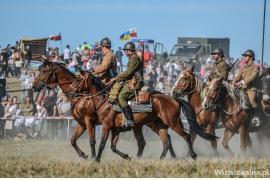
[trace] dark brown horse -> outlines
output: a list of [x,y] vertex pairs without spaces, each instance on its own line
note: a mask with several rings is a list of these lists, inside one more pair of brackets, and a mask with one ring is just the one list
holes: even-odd
[[[203,108],[210,111],[217,110],[221,111],[223,116],[222,119],[222,123],[225,129],[222,144],[224,148],[228,151],[231,156],[234,153],[230,149],[228,144],[229,140],[233,137],[235,133],[239,133],[240,137],[240,146],[241,150],[245,153],[246,151],[247,145],[251,146],[251,142],[249,134],[249,121],[250,115],[245,111],[241,107],[240,102],[240,98],[237,94],[233,93],[233,87],[227,82],[225,82],[221,79],[213,79],[209,87],[205,98],[203,102]],[[229,90],[232,92],[229,95]],[[224,88],[226,84],[227,88]]]
[[[97,119],[97,115],[95,114],[95,110],[88,111],[84,105],[88,105],[90,103],[94,104],[98,97],[88,97],[86,93],[93,91],[89,87],[89,75],[77,77],[61,65],[54,63],[50,63],[46,61],[42,66],[45,67],[40,68],[40,72],[35,80],[33,84],[33,88],[37,91],[41,90],[45,86],[51,88],[58,84],[62,88],[66,95],[69,99],[73,106],[71,111],[75,119],[79,123],[71,139],[71,144],[75,149],[79,156],[86,159],[87,157],[79,148],[76,143],[77,140],[84,131],[88,130],[90,145],[92,153],[92,158],[96,158],[95,143],[95,130],[94,126],[101,123]],[[138,144],[138,148],[137,157],[141,157],[145,146],[145,140],[142,133],[142,126],[137,126],[133,130],[136,139]],[[149,127],[157,134],[161,136],[162,142],[167,138],[162,138],[166,134],[159,128],[165,125],[160,121],[156,122],[152,122],[146,125]],[[168,134],[169,146],[169,150],[172,158],[175,158],[176,156],[172,147],[170,137]],[[112,151],[117,153],[119,152],[116,148],[117,137],[113,140],[111,146]],[[130,157],[120,152],[119,155],[127,159]],[[162,154],[162,159],[166,155],[164,151]],[[53,66],[48,68],[46,64],[52,65]],[[56,78],[58,78],[59,83],[56,82]],[[54,71],[57,67],[58,71]],[[95,81],[99,81],[96,78]],[[84,97],[81,100],[80,97]]]
[[[202,98],[201,94],[203,90],[202,88],[203,88],[201,80],[194,74],[193,73],[193,68],[189,69],[186,69],[181,73],[172,90],[172,95],[176,97],[182,97],[187,96],[188,100],[188,101],[194,109],[195,110],[198,124],[204,128],[207,132],[213,135],[215,135],[215,129],[217,121],[219,117],[219,113],[216,111],[207,111],[203,109],[202,104]],[[217,143],[216,139],[211,140],[211,145],[214,151],[216,157],[218,154],[217,147]],[[195,141],[196,135],[195,131],[194,131],[191,127],[190,132],[192,143]]]
[[[70,99],[73,106],[73,116],[78,121],[78,125],[72,138],[76,140],[84,131],[87,128],[90,138],[94,138],[93,132],[94,132],[93,128],[97,121],[102,124],[102,136],[98,153],[96,160],[99,162],[109,134],[112,130],[112,144],[116,143],[118,139],[122,122],[122,114],[107,108],[107,97],[104,93],[104,89],[96,82],[96,78],[90,74],[90,78],[89,79],[91,86],[90,96],[78,99],[79,100]],[[136,122],[136,127],[140,127],[149,123],[154,122],[162,138],[163,144],[163,150],[161,158],[164,158],[168,150],[170,144],[168,138],[167,131],[169,127],[185,139],[188,145],[190,154],[192,158],[197,157],[193,149],[190,139],[190,135],[183,130],[183,126],[180,119],[180,103],[182,106],[184,111],[188,116],[189,121],[198,134],[205,138],[212,139],[216,138],[216,137],[206,133],[199,127],[196,121],[194,112],[187,103],[179,99],[175,99],[171,97],[159,93],[152,95],[153,112],[149,113],[134,113],[134,117]],[[46,84],[58,83],[64,92],[69,88],[69,84],[67,82],[74,78],[73,74],[68,72],[64,67],[56,63],[46,62],[39,75],[32,86],[36,89],[39,89]],[[115,148],[114,152],[126,159],[130,159],[128,155],[121,152]],[[85,156],[83,152],[78,147],[73,144],[79,155]],[[73,140],[72,143],[77,142]]]

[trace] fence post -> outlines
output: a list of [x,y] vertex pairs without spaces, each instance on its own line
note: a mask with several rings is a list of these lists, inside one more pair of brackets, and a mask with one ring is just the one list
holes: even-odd
[[69,117],[67,118],[68,122],[67,135],[67,140],[69,141],[70,127],[70,118]]

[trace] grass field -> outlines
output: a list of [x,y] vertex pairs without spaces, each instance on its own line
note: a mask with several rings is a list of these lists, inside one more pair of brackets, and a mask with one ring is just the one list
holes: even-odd
[[[220,158],[200,157],[195,161],[189,158],[180,158],[176,160],[171,159],[167,156],[166,160],[159,161],[157,156],[149,156],[146,152],[146,157],[142,159],[133,159],[130,161],[123,160],[113,154],[107,144],[101,163],[95,163],[92,159],[84,160],[80,159],[67,141],[41,140],[24,140],[20,141],[8,140],[0,140],[0,178],[9,177],[270,177],[270,158],[246,158],[230,159]],[[86,152],[90,152],[88,141],[85,139],[79,142],[79,146]],[[158,146],[157,142],[150,142],[150,146]],[[123,141],[120,146],[121,150],[127,143]],[[251,176],[250,170],[255,171]]]

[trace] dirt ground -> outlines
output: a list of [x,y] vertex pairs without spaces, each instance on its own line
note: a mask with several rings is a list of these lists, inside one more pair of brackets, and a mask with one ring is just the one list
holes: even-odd
[[[131,132],[123,133],[120,138],[117,148],[133,157],[131,161],[124,160],[112,152],[110,148],[110,143],[109,139],[106,146],[100,164],[96,163],[90,158],[87,160],[80,159],[68,140],[54,140],[50,139],[42,140],[0,140],[0,177],[270,177],[269,140],[263,142],[263,144],[259,144],[254,134],[252,134],[253,145],[252,149],[248,149],[247,156],[243,156],[239,149],[239,135],[235,136],[230,143],[231,147],[236,153],[234,157],[229,157],[223,149],[219,139],[218,148],[220,155],[217,159],[213,155],[210,143],[200,138],[196,139],[194,146],[194,150],[198,155],[198,159],[195,161],[186,156],[187,152],[187,146],[181,137],[176,136],[173,132],[171,132],[174,149],[177,155],[177,159],[171,159],[168,152],[166,160],[158,160],[162,150],[162,145],[157,136],[144,129],[145,138],[147,143],[144,151],[143,158],[139,159],[136,158],[137,145]],[[86,154],[90,154],[90,148],[86,133],[82,138],[78,140],[78,144]],[[220,129],[217,134],[220,136],[224,130]],[[96,148],[98,150],[99,141],[98,137]]]

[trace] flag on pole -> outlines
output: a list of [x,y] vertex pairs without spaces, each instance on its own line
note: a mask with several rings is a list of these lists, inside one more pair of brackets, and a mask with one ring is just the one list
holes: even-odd
[[133,37],[137,37],[137,32],[136,28],[132,28],[130,29],[121,35],[120,38],[121,41],[130,40],[132,36]]
[[58,35],[54,35],[50,36],[50,40],[57,41],[61,40],[61,34],[59,33]]

